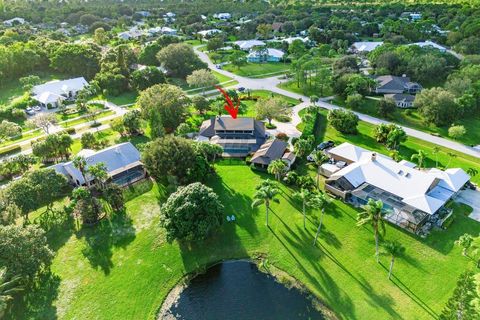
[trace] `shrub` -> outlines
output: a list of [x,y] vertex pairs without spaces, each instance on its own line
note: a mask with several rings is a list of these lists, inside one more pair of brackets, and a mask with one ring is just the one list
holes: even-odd
[[6,156],[11,155],[17,153],[21,151],[21,147],[17,145],[10,145],[5,147],[0,150],[0,156]]
[[467,131],[463,125],[452,125],[448,130],[448,136],[456,140],[459,139],[465,135]]
[[327,118],[330,124],[338,131],[345,134],[357,134],[357,127],[359,119],[357,115],[350,111],[340,109],[337,109],[329,111]]

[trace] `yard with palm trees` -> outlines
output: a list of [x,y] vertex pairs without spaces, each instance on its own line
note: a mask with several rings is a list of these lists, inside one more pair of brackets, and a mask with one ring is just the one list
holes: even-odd
[[[326,208],[317,244],[313,245],[321,214],[320,210],[306,211],[306,230],[303,226],[302,203],[295,200],[293,194],[298,191],[280,184],[275,198],[280,202],[270,201],[269,228],[265,222],[265,206],[252,207],[257,186],[269,176],[253,171],[241,162],[229,161],[216,164],[217,176],[208,178],[207,184],[217,192],[225,207],[225,214],[237,216],[236,222],[225,223],[219,232],[206,241],[189,244],[167,243],[163,229],[159,227],[159,204],[165,200],[166,192],[162,186],[143,184],[127,204],[127,215],[115,215],[94,228],[76,229],[72,222],[67,222],[49,233],[49,243],[57,252],[52,268],[52,273],[42,278],[38,290],[27,294],[25,305],[16,307],[15,318],[68,319],[81,315],[85,318],[136,319],[153,319],[167,294],[186,274],[202,270],[205,266],[224,259],[252,258],[267,259],[272,264],[293,276],[343,319],[433,318],[439,314],[452,292],[459,274],[469,267],[474,267],[474,263],[461,255],[461,248],[453,244],[465,232],[479,234],[480,224],[466,217],[467,207],[455,206],[456,219],[447,231],[435,231],[426,239],[421,239],[387,224],[385,239],[401,243],[405,248],[405,253],[396,259],[391,280],[387,279],[392,255],[379,255],[380,263],[375,262],[375,241],[371,225],[357,227],[357,210],[337,200]],[[257,199],[266,198],[258,194]]]

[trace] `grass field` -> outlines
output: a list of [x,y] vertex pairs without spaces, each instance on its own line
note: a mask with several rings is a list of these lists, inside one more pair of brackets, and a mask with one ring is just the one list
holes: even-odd
[[293,80],[281,83],[278,87],[296,93],[308,96],[309,97],[313,95],[315,95],[319,97],[325,97],[330,96],[333,94],[331,88],[325,88],[323,92],[321,92],[317,89],[313,88],[306,88],[305,90],[297,86],[297,82],[294,80]]
[[[431,124],[429,125],[424,123],[422,117],[415,108],[408,111],[397,108],[394,114],[388,120],[408,127],[427,132],[437,134],[443,137],[451,139],[448,135],[448,127],[438,127]],[[472,145],[474,146],[480,144],[480,130],[478,129],[480,126],[480,118],[476,115],[458,121],[454,124],[465,126],[467,132],[466,132],[465,136],[461,137],[458,141],[468,145]],[[377,101],[372,99],[366,98],[360,107],[355,109],[356,111],[377,117],[382,118],[378,113]],[[342,98],[337,97],[331,102],[334,104],[346,107],[345,100]]]
[[262,78],[269,77],[280,74],[288,72],[290,68],[289,64],[279,63],[269,62],[271,63],[248,63],[238,68],[232,65],[228,64],[222,67],[226,70],[241,76],[248,77],[258,77]]
[[262,256],[300,281],[343,319],[426,319],[433,318],[439,313],[452,291],[458,275],[472,264],[469,259],[462,257],[459,248],[453,245],[453,241],[466,231],[476,235],[480,230],[480,224],[465,217],[466,207],[456,207],[456,219],[449,230],[435,233],[424,241],[390,226],[385,237],[399,240],[407,249],[405,257],[397,260],[392,281],[387,280],[388,257],[381,257],[381,264],[375,263],[373,234],[370,228],[355,227],[356,210],[336,200],[329,210],[318,247],[312,245],[318,213],[309,213],[306,231],[302,227],[302,219],[298,204],[292,200],[292,189],[281,186],[280,204],[273,204],[270,229],[264,225],[264,208],[252,209],[251,205],[254,188],[265,176],[252,172],[250,168],[240,163],[223,163],[216,165],[218,176],[208,178],[207,182],[219,195],[225,206],[225,214],[236,214],[236,224],[225,224],[218,233],[206,241],[189,244],[167,243],[162,229],[158,226],[159,206],[166,198],[163,186],[153,185],[150,190],[127,203],[127,215],[117,214],[93,228],[75,229],[73,222],[66,222],[49,234],[49,241],[57,253],[52,266],[52,273],[41,280],[38,290],[27,295],[24,308],[18,306],[14,314],[14,319],[74,319],[80,316],[85,319],[154,319],[157,311],[167,293],[185,274],[197,271],[207,265],[220,260]]

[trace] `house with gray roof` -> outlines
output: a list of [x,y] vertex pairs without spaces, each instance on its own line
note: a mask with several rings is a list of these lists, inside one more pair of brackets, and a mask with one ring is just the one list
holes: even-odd
[[263,168],[267,168],[272,161],[280,159],[286,163],[288,168],[293,164],[296,158],[294,153],[289,151],[288,147],[288,143],[282,140],[278,139],[270,139],[260,147],[251,158],[250,162],[254,164],[255,166]]
[[[128,185],[145,178],[146,172],[142,163],[140,153],[129,141],[125,143],[118,144],[99,151],[84,149],[79,152],[78,156],[83,157],[87,163],[86,168],[99,163],[103,163],[106,167],[108,176],[112,182],[122,186]],[[74,166],[73,161],[57,164],[52,167],[56,172],[65,176],[71,184],[78,186],[85,185],[86,183],[85,178],[89,182],[93,182],[94,178],[88,174],[84,177],[80,171]]]
[[265,127],[263,122],[248,117],[240,117],[235,119],[227,115],[223,116],[217,116],[203,122],[200,129],[198,139],[200,141],[208,141],[212,143],[220,145],[224,151],[222,156],[227,157],[244,157],[258,150],[261,145],[265,142],[266,138]]
[[396,106],[400,108],[412,108],[414,104],[415,96],[408,94],[398,93],[400,94],[386,94],[383,96],[387,99],[392,99],[395,103]]
[[377,85],[375,92],[379,94],[399,94],[403,93],[416,94],[422,90],[422,86],[419,84],[410,80],[410,78],[404,75],[400,77],[401,76],[384,75],[386,76],[380,76],[376,77]]

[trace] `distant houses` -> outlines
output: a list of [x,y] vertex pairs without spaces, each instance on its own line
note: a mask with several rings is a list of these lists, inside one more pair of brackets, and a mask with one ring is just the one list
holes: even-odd
[[410,81],[410,78],[406,76],[398,76],[387,75],[383,76],[379,76],[374,79],[377,81],[377,86],[374,91],[379,94],[402,94],[400,93],[416,94],[422,90],[422,86],[415,82]]
[[231,19],[232,17],[230,13],[217,13],[219,14],[214,14],[213,17],[218,19],[221,20],[225,21]]
[[223,157],[245,157],[258,150],[264,144],[266,137],[265,127],[263,122],[249,117],[233,119],[231,116],[217,116],[203,122],[199,132],[198,141],[208,141],[211,143],[219,145],[223,148]]
[[415,45],[424,48],[431,48],[439,50],[441,52],[446,52],[447,50],[447,48],[436,43],[428,40],[423,42],[417,42],[410,45]]
[[368,41],[364,41],[366,42],[354,42],[351,47],[350,51],[354,53],[361,54],[365,54],[370,52],[374,50],[378,47],[384,44],[383,43],[382,41],[376,42]]
[[37,101],[39,105],[45,108],[55,108],[59,107],[61,103],[65,100],[73,100],[76,96],[78,92],[88,86],[88,82],[82,77],[72,79],[64,80],[55,80],[41,85],[33,86],[32,91],[33,99]]
[[[120,186],[126,186],[142,179],[146,177],[146,172],[142,163],[140,153],[130,142],[118,144],[99,151],[83,149],[76,155],[82,157],[86,160],[87,165],[86,170],[90,166],[100,163],[105,165],[109,179]],[[81,171],[74,166],[73,161],[57,164],[52,167],[56,172],[65,176],[71,184],[78,186],[86,185],[88,182],[93,182],[94,178],[88,174],[84,177]]]
[[3,25],[7,27],[11,27],[17,25],[22,25],[26,23],[26,20],[24,18],[16,17],[11,19],[3,21]]
[[256,47],[262,47],[266,46],[266,43],[260,40],[254,40],[256,39],[252,40],[246,40],[236,41],[235,44],[241,49],[239,50],[248,51]]
[[200,35],[204,38],[210,37],[215,35],[218,34],[222,33],[222,31],[218,29],[210,29],[206,30],[203,30],[196,33]]
[[118,34],[118,38],[125,40],[138,39],[144,35],[144,33],[143,31],[138,29],[135,27],[127,31],[121,32]]
[[283,58],[285,54],[283,51],[277,49],[267,48],[264,48],[256,50],[255,49],[250,52],[247,56],[247,61],[253,63],[274,62],[280,62]]
[[415,96],[408,94],[400,93],[396,93],[398,94],[385,94],[384,96],[385,98],[393,100],[396,106],[400,108],[410,108],[414,107],[414,104]]

